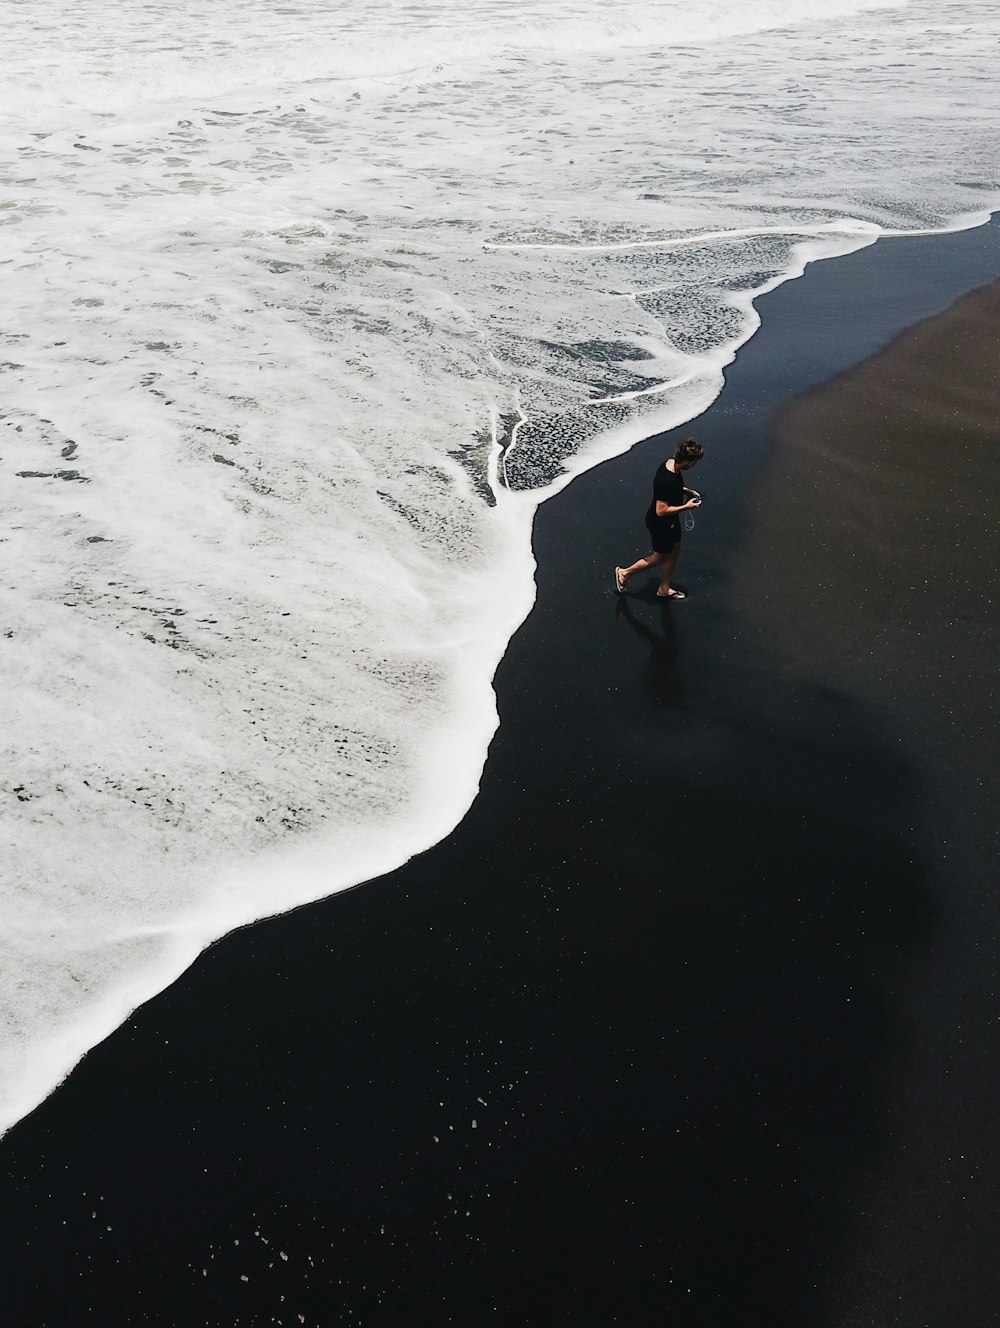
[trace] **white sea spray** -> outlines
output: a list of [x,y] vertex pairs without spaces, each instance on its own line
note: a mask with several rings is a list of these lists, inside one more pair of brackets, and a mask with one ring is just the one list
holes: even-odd
[[817,258],[847,252],[890,232],[944,229],[981,219],[1000,194],[992,62],[1000,24],[994,6],[833,0],[668,1],[645,4],[391,4],[121,3],[14,5],[0,87],[0,216],[4,309],[0,340],[0,662],[4,684],[0,1128],[26,1113],[93,1044],[228,929],[386,872],[448,832],[471,803],[496,719],[491,673],[532,600],[531,518],[536,505],[581,469],[699,411],[719,391],[722,369],[756,325],[751,298]]

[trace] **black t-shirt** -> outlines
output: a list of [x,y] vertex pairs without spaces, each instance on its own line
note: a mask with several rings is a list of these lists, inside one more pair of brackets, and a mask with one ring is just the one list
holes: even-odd
[[682,474],[668,469],[664,463],[658,467],[653,479],[653,499],[645,516],[645,525],[650,534],[654,551],[663,554],[668,554],[681,538],[682,532],[678,513],[671,513],[660,516],[656,515],[656,502],[661,501],[672,507],[680,507],[685,500]]
[[[653,485],[653,508],[655,513],[655,501],[661,501],[672,507],[679,507],[685,502],[683,476],[681,472],[671,471],[663,464],[658,467],[654,476]],[[670,519],[677,520],[677,514],[670,514]]]

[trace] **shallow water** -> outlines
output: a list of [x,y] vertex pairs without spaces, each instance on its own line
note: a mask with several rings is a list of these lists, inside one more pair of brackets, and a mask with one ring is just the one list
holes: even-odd
[[722,369],[755,327],[753,294],[884,234],[974,224],[1000,199],[992,63],[1000,20],[985,4],[680,3],[604,6],[230,4],[212,6],[79,3],[68,20],[52,3],[16,5],[8,25],[14,54],[0,75],[0,221],[5,227],[2,368],[2,668],[10,715],[5,731],[2,1126],[31,1109],[85,1051],[225,930],[385,872],[448,832],[471,803],[496,719],[491,672],[533,599],[530,523],[535,506],[581,468],[699,412],[720,389]]

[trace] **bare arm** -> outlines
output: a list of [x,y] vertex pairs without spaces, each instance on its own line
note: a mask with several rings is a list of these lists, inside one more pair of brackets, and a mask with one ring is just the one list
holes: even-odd
[[678,506],[671,506],[661,500],[656,500],[655,508],[657,516],[663,516],[678,513],[698,506],[700,499],[696,497]]

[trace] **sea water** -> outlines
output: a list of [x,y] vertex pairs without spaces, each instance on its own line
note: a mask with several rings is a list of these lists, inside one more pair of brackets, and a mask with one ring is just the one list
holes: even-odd
[[0,1129],[41,1100],[84,1052],[226,930],[385,873],[450,831],[472,801],[497,718],[490,677],[533,599],[532,512],[578,471],[702,410],[720,389],[723,369],[757,324],[751,299],[819,258],[845,253],[885,235],[976,224],[1000,198],[994,62],[1000,23],[995,4],[916,0],[573,0],[272,0],[11,0],[0,80],[0,209],[3,306],[0,352],[0,664],[3,687]]

